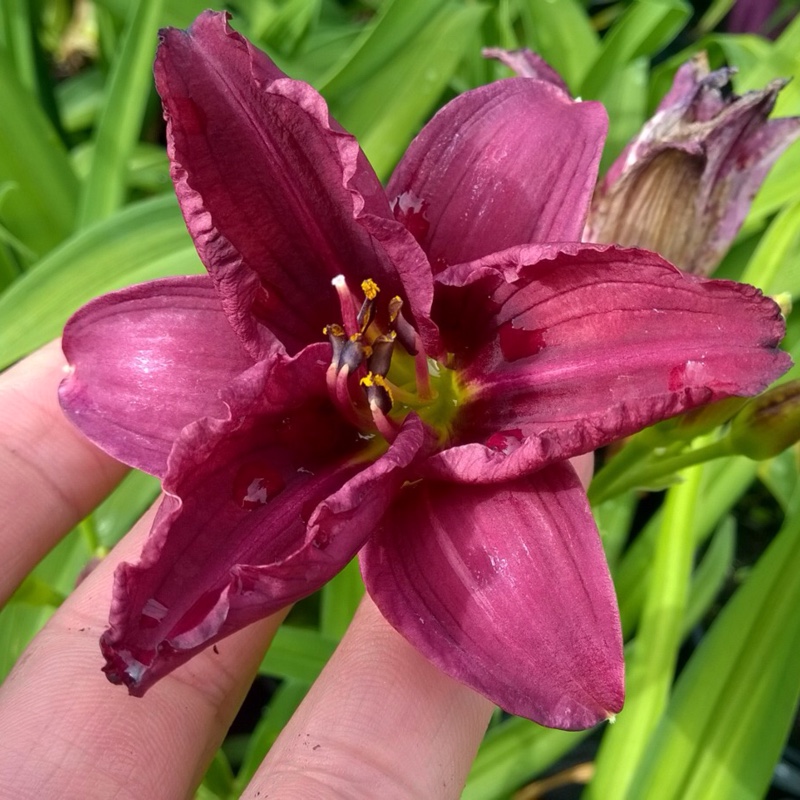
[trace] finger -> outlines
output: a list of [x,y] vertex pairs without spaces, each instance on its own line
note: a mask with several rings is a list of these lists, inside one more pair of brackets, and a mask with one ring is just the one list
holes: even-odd
[[144,798],[178,798],[190,796],[224,736],[256,672],[264,650],[284,616],[276,615],[233,635],[163,679],[142,698],[131,698],[122,687],[111,685],[100,671],[102,664],[98,640],[107,620],[113,568],[121,559],[135,559],[154,516],[152,509],[123,541],[72,594],[27,650],[0,690],[0,795],[17,798],[74,797],[83,800],[140,800]]
[[66,365],[59,342],[52,342],[0,376],[0,408],[3,422],[0,428],[0,508],[3,514],[3,524],[0,528],[0,551],[5,556],[0,578],[0,606],[23,578],[56,542],[108,494],[124,474],[125,468],[86,440],[64,417],[58,404],[57,389]]
[[436,669],[384,620],[371,600],[366,597],[340,646],[268,754],[242,797],[249,799],[279,797],[283,800],[318,798],[458,798],[493,709],[489,701]]

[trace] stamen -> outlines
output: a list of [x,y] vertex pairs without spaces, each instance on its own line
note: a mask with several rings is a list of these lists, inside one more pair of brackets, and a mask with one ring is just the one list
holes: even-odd
[[332,353],[331,366],[338,370],[339,364],[346,340],[346,336],[342,327],[337,324],[326,325],[322,333],[327,336],[332,347]]
[[365,377],[361,379],[360,384],[365,387],[366,395],[371,409],[374,404],[384,413],[388,413],[391,409],[393,404],[393,398],[386,379],[382,376],[369,372]]
[[358,315],[355,299],[347,286],[345,276],[340,274],[333,278],[331,282],[338,294],[342,318],[343,326],[348,335],[352,335],[359,332]]
[[373,421],[379,433],[387,442],[392,443],[396,439],[399,432],[399,428],[379,407],[377,403],[370,402],[370,409]]
[[332,392],[330,382],[328,384],[330,394],[340,411],[348,421],[358,428],[363,428],[366,422],[363,411],[359,413],[359,409],[354,404],[349,385],[350,371],[349,367],[345,364],[338,370]]
[[349,369],[350,373],[354,373],[357,368],[363,363],[365,356],[371,352],[371,348],[363,344],[359,333],[348,339],[344,344],[339,362],[340,369],[346,365]]
[[419,399],[425,401],[432,399],[433,395],[428,368],[428,360],[418,333],[402,314],[403,300],[398,297],[394,297],[389,305],[390,320],[397,334],[397,338],[409,354],[414,356],[416,385]]
[[396,335],[393,331],[387,334],[384,334],[376,338],[372,346],[372,354],[369,359],[368,364],[368,368],[371,373],[385,377],[388,373],[390,368]]

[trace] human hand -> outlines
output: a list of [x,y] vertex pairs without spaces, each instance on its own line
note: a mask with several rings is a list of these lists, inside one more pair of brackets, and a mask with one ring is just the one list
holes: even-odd
[[[154,516],[151,508],[103,562],[75,589],[32,643],[0,689],[0,796],[17,799],[180,798],[191,796],[227,730],[284,615],[274,615],[222,641],[161,680],[140,700],[104,678],[98,639],[107,622],[113,572],[119,561],[136,559]],[[486,699],[441,673],[389,626],[366,597],[339,648],[269,753],[242,796],[246,798],[399,798],[458,797],[493,708]],[[58,343],[54,342],[0,376],[0,504],[5,520],[0,536],[5,569],[0,574],[0,602],[6,601],[20,581],[59,539],[108,494],[126,469],[85,440],[62,416],[55,393],[65,365]]]

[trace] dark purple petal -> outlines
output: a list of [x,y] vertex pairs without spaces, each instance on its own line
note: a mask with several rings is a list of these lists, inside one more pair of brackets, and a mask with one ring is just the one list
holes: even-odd
[[470,261],[511,246],[538,242],[579,240],[595,184],[607,123],[604,109],[597,103],[572,101],[563,91],[546,82],[514,77],[462,94],[442,109],[412,143],[392,177],[386,192],[394,203],[395,214],[418,237],[436,272],[451,264]]
[[749,92],[742,96],[722,94],[733,71],[726,69],[710,72],[704,53],[679,68],[672,87],[654,115],[613,164],[594,196],[585,234],[587,240],[645,247],[659,252],[682,269],[698,274],[710,274],[730,247],[765,176],[782,151],[800,135],[800,118],[767,119],[786,81],[774,80],[764,90]]
[[166,471],[166,457],[184,425],[206,416],[223,416],[225,408],[218,391],[253,364],[222,311],[211,281],[205,275],[169,278],[140,285],[100,297],[79,310],[66,324],[62,346],[72,370],[62,383],[59,392],[61,405],[69,419],[89,438],[120,461],[161,477]]
[[[287,78],[267,56],[230,28],[223,13],[204,12],[187,31],[165,29],[155,64],[156,83],[164,104],[173,179],[190,234],[219,291],[227,314],[249,351],[257,357],[272,349],[275,342],[264,333],[266,324],[292,354],[322,337],[323,325],[340,320],[339,304],[329,281],[339,273],[349,277],[354,291],[363,279],[372,278],[388,296],[403,295],[419,319],[427,315],[432,289],[424,258],[395,267],[370,230],[372,224],[391,229],[393,238],[414,244],[411,236],[392,217],[383,189],[354,138],[331,119],[322,97],[308,84]],[[397,270],[407,279],[406,291]],[[420,262],[426,267],[417,275]]]
[[228,399],[232,409],[227,420],[208,419],[187,427],[170,456],[164,499],[138,565],[124,564],[117,569],[109,629],[101,640],[110,680],[125,683],[132,694],[140,695],[156,681],[208,645],[314,591],[336,574],[357,552],[404,481],[405,472],[423,442],[423,429],[417,417],[409,419],[394,444],[382,455],[343,422],[325,401],[313,395],[303,403],[304,384],[317,381],[315,355],[305,350],[299,372],[285,365],[268,371],[261,363],[239,381],[237,392]]
[[[790,357],[776,348],[786,328],[777,305],[751,286],[687,276],[651,252],[578,244],[513,249],[443,275],[454,283],[460,273],[468,303],[458,306],[456,286],[449,286],[448,309],[469,308],[478,286],[492,315],[484,314],[483,342],[473,333],[473,350],[455,354],[461,360],[460,377],[471,394],[454,427],[454,442],[465,444],[433,456],[427,465],[431,473],[473,481],[504,480],[546,463],[587,452],[682,411],[729,396],[757,394],[791,365]],[[485,298],[492,263],[499,269],[488,302]],[[478,315],[467,316],[473,328],[481,324]],[[518,279],[508,280],[516,263]],[[469,269],[478,277],[469,284]]]
[[567,463],[555,464],[527,478],[500,485],[473,487],[425,482],[405,488],[378,531],[361,552],[361,563],[368,591],[391,624],[441,670],[487,696],[505,710],[554,728],[581,729],[589,727],[620,711],[624,696],[622,642],[614,591],[597,531],[577,475]]

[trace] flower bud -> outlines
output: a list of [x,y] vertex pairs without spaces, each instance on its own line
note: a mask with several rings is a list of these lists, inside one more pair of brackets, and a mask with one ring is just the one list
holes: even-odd
[[734,451],[755,460],[761,460],[773,457],[800,440],[800,380],[792,380],[749,400],[732,422],[729,437]]
[[595,192],[583,240],[643,247],[657,252],[687,272],[710,275],[729,248],[748,211],[753,198],[775,160],[792,141],[800,136],[800,118],[767,119],[786,81],[774,80],[764,89],[739,96],[722,94],[733,72],[729,68],[710,72],[705,54],[700,54],[677,70],[672,88],[651,118],[614,163]]

